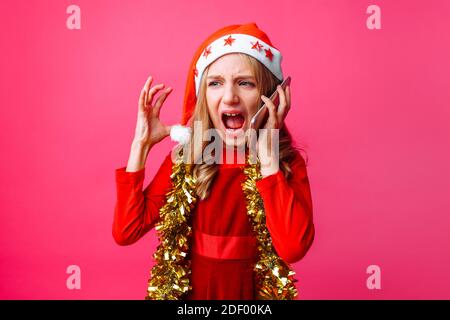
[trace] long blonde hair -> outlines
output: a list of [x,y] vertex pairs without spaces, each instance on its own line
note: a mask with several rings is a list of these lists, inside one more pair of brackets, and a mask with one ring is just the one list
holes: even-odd
[[[260,95],[270,96],[280,82],[264,65],[254,58],[246,54],[240,53],[236,53],[243,59],[250,64],[251,68],[256,79],[257,85]],[[206,163],[203,161],[197,164],[193,160],[193,174],[196,179],[196,191],[199,198],[203,200],[209,196],[213,182],[218,170],[217,163]],[[291,135],[285,123],[279,132],[279,158],[280,168],[286,178],[289,178],[291,171],[289,163],[293,160],[295,153],[303,149],[294,145]],[[202,128],[202,136],[205,131],[214,127],[208,110],[206,98],[206,76],[209,69],[209,65],[205,70],[202,77],[196,105],[190,123],[191,130],[194,131],[194,123],[201,120]],[[207,141],[194,141],[194,135],[192,135],[188,147],[191,159],[198,159],[209,142]],[[201,147],[194,148],[195,143],[202,143]],[[260,103],[259,107],[263,106]]]

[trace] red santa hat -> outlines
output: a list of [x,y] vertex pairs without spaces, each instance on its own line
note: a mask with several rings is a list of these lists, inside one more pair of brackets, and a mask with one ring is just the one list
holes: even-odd
[[201,78],[207,66],[225,54],[238,52],[247,54],[258,60],[265,66],[281,81],[283,80],[283,75],[281,67],[282,56],[279,50],[273,46],[267,35],[259,29],[255,22],[246,24],[226,26],[216,31],[205,40],[197,50],[194,56],[189,69],[185,94],[183,107],[183,111],[181,123],[184,125],[188,122],[194,110],[196,104]]

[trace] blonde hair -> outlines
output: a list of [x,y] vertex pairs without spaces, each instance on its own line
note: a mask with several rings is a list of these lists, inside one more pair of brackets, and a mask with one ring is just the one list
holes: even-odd
[[[244,53],[236,53],[250,65],[256,79],[257,85],[260,95],[270,96],[280,82],[264,65],[254,58]],[[196,179],[196,192],[198,197],[203,200],[209,196],[213,182],[218,170],[218,165],[215,163],[206,163],[203,161],[197,164],[193,161],[193,174]],[[291,135],[285,124],[279,131],[279,158],[280,168],[286,178],[289,178],[291,171],[289,163],[294,159],[295,153],[302,149],[294,145]],[[190,123],[191,129],[193,133],[195,121],[201,121],[203,132],[214,127],[209,114],[206,98],[206,76],[209,69],[209,65],[205,70],[202,77],[196,105]],[[194,141],[193,135],[188,145],[191,155],[191,159],[198,159],[202,156],[203,151],[210,141]],[[202,143],[201,149],[198,147],[194,148],[195,143]],[[260,103],[259,108],[263,105]]]

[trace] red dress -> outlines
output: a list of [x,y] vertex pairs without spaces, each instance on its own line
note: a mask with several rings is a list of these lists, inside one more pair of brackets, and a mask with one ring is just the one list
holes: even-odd
[[[186,295],[186,300],[201,299],[229,300],[255,299],[255,289],[253,265],[256,260],[256,242],[246,210],[246,200],[242,190],[241,184],[246,178],[239,164],[220,164],[209,197],[204,200],[198,201],[193,212],[193,241],[191,249],[191,284],[193,289]],[[292,174],[287,181],[281,171],[257,181],[257,187],[263,200],[266,214],[266,223],[278,255],[289,263],[297,262],[304,256],[312,244],[315,232],[312,213],[312,201],[305,163],[300,154],[296,152],[296,156],[291,164]],[[113,236],[118,245],[131,245],[153,228],[159,217],[159,209],[165,204],[165,196],[172,186],[170,178],[172,163],[170,153],[165,159],[151,183],[143,190],[145,168],[136,172],[125,172],[126,167],[116,169],[117,197],[113,226]]]

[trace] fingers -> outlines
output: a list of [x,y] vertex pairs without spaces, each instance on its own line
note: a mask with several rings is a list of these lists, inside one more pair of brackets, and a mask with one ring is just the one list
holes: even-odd
[[153,77],[149,76],[146,81],[142,90],[141,91],[138,104],[140,113],[141,112],[144,112],[147,104],[147,101],[148,91],[153,79],[151,78]]
[[286,88],[286,93],[287,103],[289,107],[290,110],[291,104],[291,91],[290,86],[289,84]]
[[147,93],[153,80],[152,76],[149,76],[146,81],[144,85],[144,88]]
[[266,105],[269,111],[269,117],[264,127],[265,128],[276,128],[277,120],[276,108],[272,101],[268,98],[266,96],[262,95],[261,97],[264,102]]
[[154,86],[148,91],[146,103],[146,107],[151,106],[152,106],[154,95],[166,85],[163,84],[158,84]]
[[171,87],[167,87],[163,92],[157,99],[155,103],[154,110],[156,116],[159,117],[161,107],[169,94],[172,92],[172,88]]
[[150,86],[153,80],[152,76],[149,76],[146,81],[144,85],[145,94],[144,107],[148,106],[147,105],[148,94]]
[[138,108],[140,112],[144,112],[145,110],[145,104],[147,91],[146,93],[145,89],[144,87],[141,91],[138,104]]
[[280,85],[279,86],[278,84],[277,89],[280,99],[280,104],[277,111],[277,115],[280,122],[284,120],[285,116],[286,116],[290,106],[288,103],[288,101],[286,93]]
[[153,80],[152,76],[149,76],[146,81],[143,89],[145,92],[145,98],[143,103],[144,105],[144,107],[146,107],[151,104],[154,96],[158,91],[164,87],[164,84],[158,84],[154,86],[150,89],[151,83],[152,85]]

